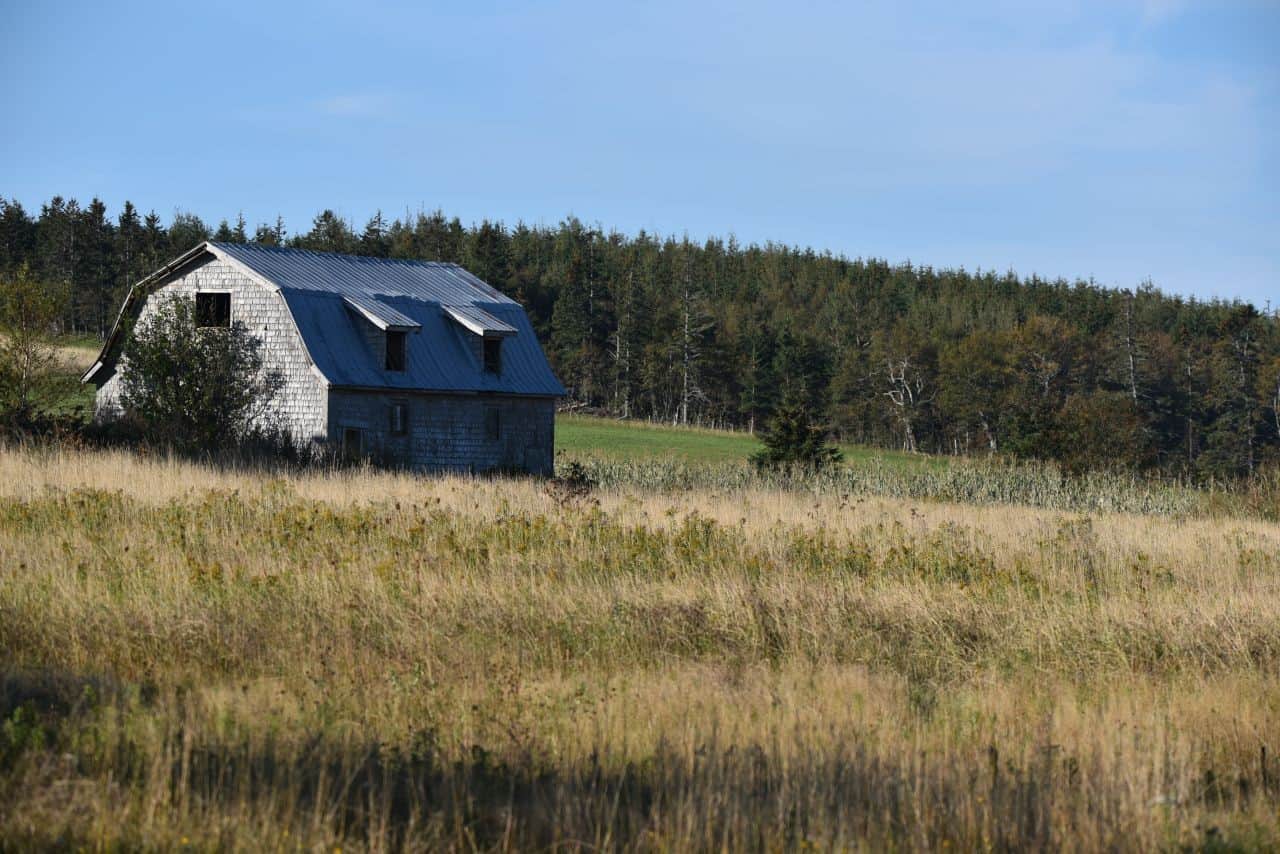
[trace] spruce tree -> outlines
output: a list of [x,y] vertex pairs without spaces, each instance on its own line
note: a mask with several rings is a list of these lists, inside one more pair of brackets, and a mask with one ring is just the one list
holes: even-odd
[[145,263],[143,252],[145,236],[142,223],[136,208],[127,200],[117,220],[113,254],[113,263],[116,271],[115,278],[115,300],[122,299],[129,286],[141,279],[149,270]]
[[180,211],[176,213],[169,230],[169,246],[170,254],[177,255],[185,252],[210,238],[210,231],[203,221],[196,215]]
[[389,244],[386,223],[379,209],[367,223],[359,241],[358,248],[359,254],[373,257],[386,258],[389,254]]
[[258,225],[255,231],[253,242],[260,245],[277,247],[285,245],[286,232],[282,216],[278,216],[274,226],[264,223]]
[[308,234],[294,240],[298,247],[314,251],[336,253],[350,253],[355,246],[356,238],[346,221],[331,209],[327,209],[313,219],[313,228]]
[[169,254],[169,239],[168,234],[157,213],[153,209],[145,218],[143,224],[142,251],[142,267],[148,272],[156,270]]
[[0,273],[14,270],[23,263],[29,263],[34,258],[37,234],[36,223],[29,217],[21,204],[15,200],[7,201],[0,197]]
[[816,471],[841,460],[842,456],[838,448],[828,442],[826,429],[814,422],[803,401],[795,394],[788,396],[776,410],[768,427],[761,436],[764,447],[749,458],[758,469],[789,471],[796,468]]
[[105,204],[95,196],[82,213],[78,225],[81,247],[81,263],[73,280],[75,288],[87,297],[86,301],[89,331],[105,339],[111,322],[114,318],[113,311],[117,304],[112,258],[114,230],[107,218]]
[[507,289],[511,275],[508,250],[508,240],[505,230],[501,224],[483,220],[479,226],[472,228],[465,259],[465,266],[478,277],[500,289]]

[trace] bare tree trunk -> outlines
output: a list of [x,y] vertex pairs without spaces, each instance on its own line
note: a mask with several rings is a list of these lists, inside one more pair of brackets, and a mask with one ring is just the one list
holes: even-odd
[[983,429],[987,436],[989,449],[993,454],[998,452],[997,440],[994,432],[991,427],[987,418],[985,412],[979,411],[979,416]]
[[627,277],[627,290],[619,308],[617,326],[615,333],[615,350],[614,354],[616,375],[615,398],[621,417],[625,419],[630,417],[631,380],[631,355],[632,315],[634,295],[634,272],[630,271]]
[[[1186,419],[1188,456],[1187,461],[1189,466],[1194,463],[1195,453],[1194,437],[1195,427],[1194,419],[1189,415]],[[1184,362],[1188,388],[1192,386],[1193,371],[1191,362]]]
[[[580,352],[585,355],[593,351],[590,341],[592,331],[594,327],[594,312],[595,304],[593,258],[594,236],[594,231],[588,230],[587,235],[587,325],[580,347]],[[584,358],[582,362],[582,379],[580,384],[581,394],[584,403],[591,403],[593,373],[590,359]]]
[[683,247],[684,263],[683,285],[681,292],[681,312],[679,353],[680,365],[680,381],[679,398],[673,420],[681,424],[689,424],[690,404],[694,401],[707,399],[699,384],[698,372],[701,355],[700,343],[701,337],[713,324],[702,315],[700,296],[693,286],[691,263],[691,249],[687,245]]
[[696,356],[693,348],[691,280],[688,257],[686,253],[682,295],[681,363],[681,394],[678,412],[678,422],[687,425],[689,403],[692,393],[691,374]]
[[1136,344],[1133,329],[1134,296],[1133,292],[1127,292],[1125,315],[1125,337],[1124,342],[1126,350],[1128,365],[1128,375],[1131,397],[1136,406],[1138,402],[1137,361]]
[[691,362],[690,355],[690,316],[688,298],[688,282],[686,277],[683,306],[682,339],[682,386],[678,420],[682,424],[688,424],[688,410]]
[[919,452],[915,430],[915,422],[918,410],[932,401],[933,395],[926,396],[924,378],[920,372],[914,370],[910,358],[906,357],[901,359],[891,360],[886,367],[890,388],[885,394],[896,409],[896,414],[904,432],[904,450],[913,453]]
[[1272,405],[1274,418],[1276,427],[1277,435],[1280,436],[1280,377],[1278,377],[1276,387],[1273,396]]
[[1238,360],[1240,392],[1247,429],[1246,448],[1246,467],[1251,474],[1254,470],[1256,462],[1255,455],[1255,437],[1253,427],[1255,400],[1252,393],[1248,369],[1249,353],[1252,342],[1251,337],[1246,331],[1242,338],[1238,339],[1235,345]]

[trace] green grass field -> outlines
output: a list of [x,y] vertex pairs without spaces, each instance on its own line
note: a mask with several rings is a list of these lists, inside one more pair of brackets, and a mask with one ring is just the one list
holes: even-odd
[[[556,449],[568,454],[597,456],[613,460],[628,459],[679,458],[689,462],[716,463],[744,461],[762,446],[759,439],[749,433],[690,427],[678,427],[639,421],[625,421],[590,416],[561,414],[556,421]],[[927,467],[942,468],[948,464],[945,458],[911,454],[842,443],[840,447],[845,462],[855,464],[876,460],[909,468]]]

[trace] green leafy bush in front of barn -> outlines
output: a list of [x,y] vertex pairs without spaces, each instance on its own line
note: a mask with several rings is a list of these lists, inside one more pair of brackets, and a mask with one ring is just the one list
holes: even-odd
[[126,366],[122,374],[122,403],[128,417],[137,424],[147,438],[189,450],[209,451],[231,446],[261,424],[269,405],[282,386],[283,376],[265,366],[260,343],[239,321],[226,327],[202,326],[192,299],[176,294],[164,300],[131,331],[125,349]]

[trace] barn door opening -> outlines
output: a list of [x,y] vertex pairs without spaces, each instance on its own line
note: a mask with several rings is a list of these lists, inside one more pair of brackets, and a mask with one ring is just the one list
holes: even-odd
[[343,428],[342,441],[342,454],[345,460],[357,460],[363,455],[363,432],[360,428],[350,427]]

